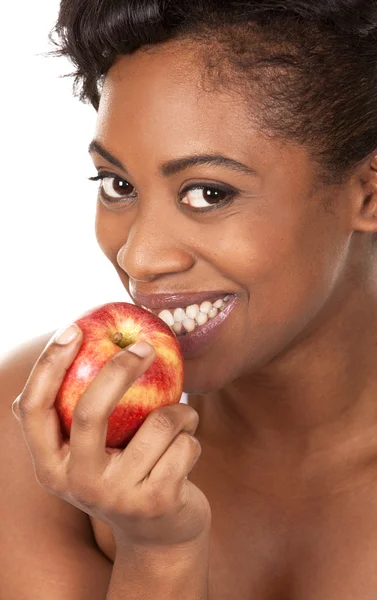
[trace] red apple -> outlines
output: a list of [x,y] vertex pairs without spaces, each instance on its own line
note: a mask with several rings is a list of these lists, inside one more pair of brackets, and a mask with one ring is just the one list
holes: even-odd
[[146,341],[154,347],[156,356],[149,368],[131,386],[120,400],[108,420],[106,446],[110,448],[124,448],[152,410],[158,407],[179,402],[183,391],[183,357],[179,343],[174,334],[166,323],[157,316],[142,308],[126,302],[114,302],[91,309],[75,321],[83,332],[83,340],[79,352],[67,372],[57,395],[55,406],[60,419],[63,436],[69,439],[71,428],[73,411],[78,401],[91,382],[110,358],[127,346],[139,341]]

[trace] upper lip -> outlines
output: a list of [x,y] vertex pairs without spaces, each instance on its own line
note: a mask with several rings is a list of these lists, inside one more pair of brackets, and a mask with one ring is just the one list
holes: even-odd
[[153,311],[156,309],[157,313],[164,309],[183,307],[208,300],[213,302],[228,295],[235,295],[228,291],[219,290],[213,291],[191,292],[183,293],[169,292],[154,294],[146,294],[133,290],[132,294],[129,294],[136,304],[143,306]]

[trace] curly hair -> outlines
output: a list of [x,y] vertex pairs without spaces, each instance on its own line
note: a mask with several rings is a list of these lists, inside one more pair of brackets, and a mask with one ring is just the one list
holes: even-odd
[[[140,49],[148,50],[170,40],[183,40],[200,49],[203,60],[203,87],[239,94],[250,108],[250,120],[267,135],[306,146],[319,167],[323,181],[329,184],[342,183],[357,165],[377,148],[377,0],[232,0],[61,0],[58,18],[48,37],[58,49],[47,54],[67,57],[77,70],[62,77],[74,77],[73,94],[98,110],[103,84],[107,73],[118,55],[130,55]],[[254,103],[248,104],[249,94]]]

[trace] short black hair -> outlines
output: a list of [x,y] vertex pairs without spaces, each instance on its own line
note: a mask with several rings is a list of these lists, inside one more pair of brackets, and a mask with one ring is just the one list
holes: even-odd
[[[253,106],[250,112],[250,120],[266,134],[306,146],[319,167],[324,182],[341,184],[357,165],[377,148],[377,0],[77,0],[61,0],[57,21],[49,33],[49,40],[59,48],[47,54],[67,57],[76,68],[75,72],[65,75],[74,77],[73,92],[84,103],[90,103],[97,111],[106,74],[118,55],[129,55],[142,48],[147,51],[157,45],[172,40],[185,40],[202,50],[205,83],[232,93],[236,92],[246,99],[252,92]],[[255,111],[255,89],[259,110]]]

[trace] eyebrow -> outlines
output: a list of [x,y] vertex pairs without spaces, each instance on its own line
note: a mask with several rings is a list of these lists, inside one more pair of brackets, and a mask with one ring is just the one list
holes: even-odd
[[[220,154],[197,154],[171,160],[160,165],[159,170],[160,175],[166,178],[174,175],[190,167],[201,165],[225,167],[247,175],[260,176],[255,170],[240,162]],[[98,140],[92,140],[89,145],[88,150],[89,154],[95,152],[101,156],[110,163],[119,168],[128,174],[126,167],[113,155],[107,150],[103,146]]]

